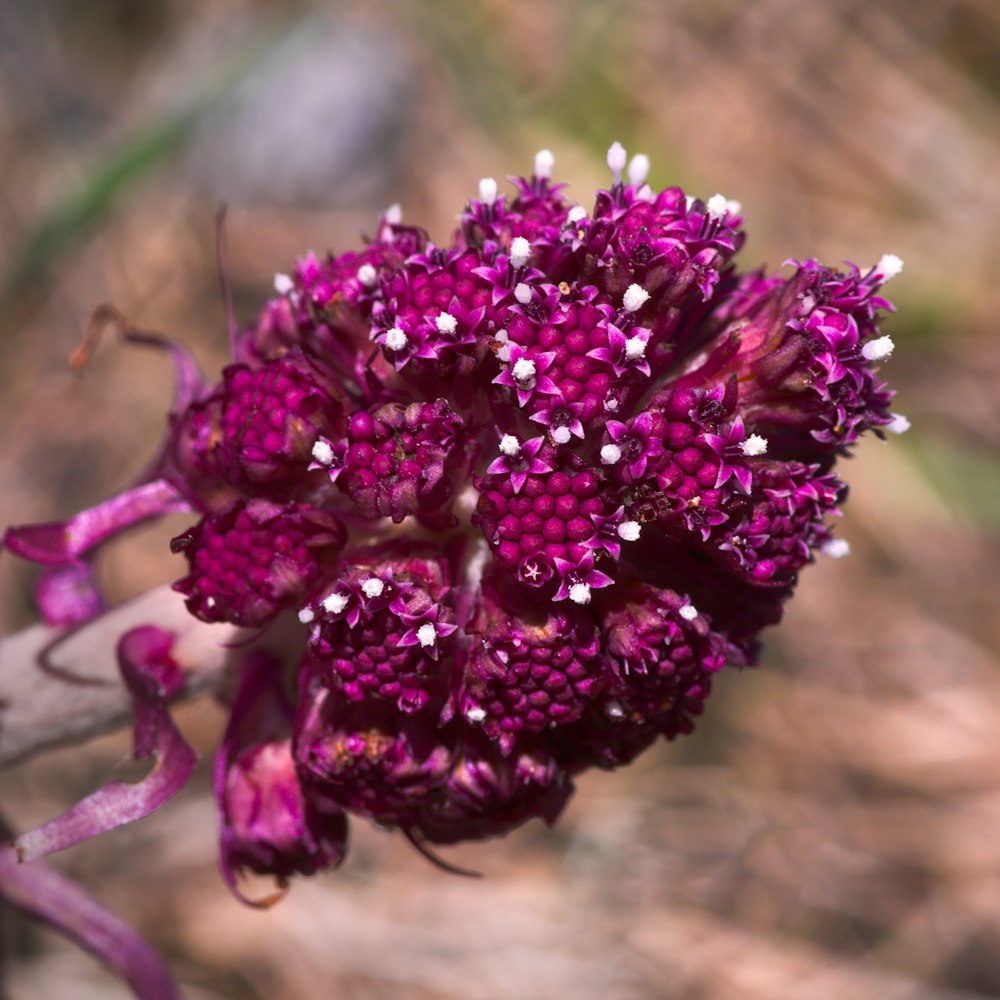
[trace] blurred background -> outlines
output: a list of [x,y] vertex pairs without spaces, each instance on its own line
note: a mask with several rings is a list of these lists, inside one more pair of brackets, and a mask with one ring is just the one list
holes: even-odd
[[[64,854],[56,862],[155,942],[193,1000],[660,998],[959,1000],[1000,996],[1000,624],[996,578],[1000,548],[1000,281],[1000,6],[992,0],[830,0],[700,0],[279,3],[267,0],[4,0],[0,23],[0,522],[61,518],[108,495],[139,473],[161,430],[172,382],[164,358],[105,339],[82,376],[66,367],[93,307],[111,301],[137,324],[183,339],[210,372],[226,362],[226,328],[215,263],[214,213],[227,202],[230,268],[240,318],[248,318],[300,253],[351,248],[390,202],[443,241],[480,176],[529,172],[535,150],[550,147],[571,195],[585,203],[606,180],[605,151],[614,138],[652,158],[651,182],[741,200],[749,234],[743,267],[811,256],[869,264],[891,251],[907,263],[888,291],[900,309],[884,326],[898,345],[886,372],[914,429],[886,444],[871,439],[840,469],[853,491],[838,533],[852,544],[851,558],[810,567],[758,670],[725,675],[697,732],[617,773],[588,775],[554,831],[533,824],[505,840],[453,849],[447,858],[486,873],[465,881],[434,869],[401,841],[357,822],[350,857],[341,871],[297,883],[284,903],[262,914],[232,900],[216,872],[208,769],[155,818]],[[9,1000],[116,998],[128,994],[106,971],[56,936],[5,913],[0,960]],[[0,774],[3,811],[22,830],[56,814],[101,782],[129,751],[124,733]],[[166,544],[185,519],[138,531],[106,554],[101,572],[117,600],[179,575]],[[34,621],[30,568],[0,559],[2,633]],[[205,698],[179,713],[187,735],[210,758],[223,715]]]

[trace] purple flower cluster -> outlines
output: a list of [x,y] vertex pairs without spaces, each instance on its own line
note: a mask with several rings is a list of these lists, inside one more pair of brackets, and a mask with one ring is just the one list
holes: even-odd
[[13,529],[7,546],[47,565],[49,587],[71,574],[78,584],[85,553],[117,529],[161,510],[190,509],[201,519],[172,543],[189,565],[176,586],[201,620],[265,629],[282,614],[301,622],[292,668],[255,653],[242,669],[216,771],[224,871],[231,885],[244,869],[284,880],[340,863],[350,812],[402,830],[419,848],[502,834],[533,816],[554,821],[582,770],[624,765],[657,739],[690,732],[723,666],[755,663],[761,629],[777,622],[803,568],[820,551],[843,553],[826,522],[847,492],[832,470],[863,432],[906,429],[878,372],[893,343],[879,332],[880,286],[902,267],[890,254],[868,271],[792,261],[787,277],[737,269],[733,259],[745,240],[738,205],[718,195],[705,201],[647,184],[648,160],[609,150],[612,182],[589,211],[566,198],[545,150],[509,197],[485,178],[450,243],[439,245],[391,209],[360,252],[301,260],[253,322],[234,334],[234,359],[216,386],[202,383],[174,346],[182,387],[165,446],[148,482],[87,526]]

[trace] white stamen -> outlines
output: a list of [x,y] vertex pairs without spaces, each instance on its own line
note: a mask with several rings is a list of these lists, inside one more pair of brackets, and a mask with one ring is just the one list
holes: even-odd
[[625,713],[622,704],[616,700],[611,700],[606,703],[604,707],[605,712],[609,718],[616,719],[623,718]]
[[585,583],[579,582],[572,585],[569,590],[569,599],[575,603],[582,605],[590,604],[591,596],[591,589],[589,585]]
[[522,268],[527,265],[531,255],[531,246],[529,242],[526,238],[520,236],[512,240],[510,248],[510,263],[513,268],[518,269]]
[[466,712],[466,718],[473,723],[478,723],[484,721],[486,717],[486,713],[484,709],[478,706],[470,707]]
[[513,378],[518,382],[527,382],[533,380],[536,374],[536,367],[534,362],[527,358],[521,358],[513,365],[512,372]]
[[650,297],[650,293],[638,284],[632,283],[626,290],[623,297],[623,308],[628,312],[635,312],[639,310]]
[[765,454],[767,450],[768,442],[766,438],[757,434],[753,434],[740,444],[740,449],[745,456],[750,457],[757,457]]
[[903,260],[895,254],[885,254],[880,259],[875,268],[876,274],[881,278],[882,282],[887,282],[897,275],[902,271],[904,264]]
[[404,331],[397,327],[393,327],[385,334],[385,346],[392,351],[400,351],[404,349],[408,343],[408,339]]
[[887,359],[892,353],[894,348],[894,344],[890,336],[883,336],[862,345],[861,352],[864,358],[869,361],[875,362]]
[[686,210],[690,211],[693,205],[695,200],[694,196],[688,195],[685,198]]
[[679,614],[685,621],[693,621],[699,614],[696,608],[691,604],[684,604],[679,610]]
[[641,523],[634,521],[622,521],[617,528],[617,533],[620,538],[625,541],[636,541],[640,537],[641,531]]
[[567,217],[567,221],[574,226],[587,217],[587,213],[586,209],[578,205],[569,210]]
[[640,153],[633,156],[628,166],[628,177],[631,185],[637,188],[641,186],[647,179],[650,167],[650,161],[648,156]]
[[509,434],[504,434],[501,438],[499,445],[500,451],[505,455],[509,457],[514,457],[520,452],[521,446],[516,436]]
[[455,333],[457,326],[457,319],[448,313],[442,312],[436,317],[435,324],[438,331],[443,334],[447,335],[451,335]]
[[318,463],[328,466],[332,464],[334,459],[334,452],[331,446],[327,441],[320,439],[315,442],[312,449],[312,456]]
[[514,292],[515,299],[522,305],[528,304],[532,299],[532,292],[530,286],[522,282],[515,287]]
[[635,196],[636,200],[651,203],[655,200],[655,193],[649,184],[644,184],[636,191]]
[[616,412],[619,407],[619,400],[613,397],[608,399],[604,403],[604,409],[610,412]]
[[503,343],[509,342],[509,333],[505,330],[501,329],[496,331],[494,335],[494,339]]
[[825,555],[837,559],[846,557],[850,553],[851,549],[850,545],[846,540],[839,538],[833,538],[822,545],[821,550]]
[[895,434],[901,434],[909,430],[911,426],[910,422],[905,415],[899,414],[890,414],[892,418],[891,422],[885,426],[885,430]]
[[613,465],[620,461],[622,454],[621,448],[616,444],[610,443],[605,445],[601,448],[600,455],[602,464],[609,465]]
[[348,603],[348,597],[335,591],[325,598],[322,603],[324,608],[328,613],[335,614],[340,614],[346,607]]
[[402,222],[402,209],[399,203],[394,203],[387,208],[384,214],[384,220],[386,224],[396,226]]
[[303,624],[309,624],[315,619],[315,613],[313,609],[309,607],[303,607],[298,613],[298,619]]
[[497,199],[498,187],[496,179],[488,177],[480,180],[479,185],[479,200],[486,205],[490,206],[494,205]]
[[625,357],[630,360],[636,360],[644,356],[646,348],[646,341],[640,337],[636,336],[627,339],[625,345]]
[[427,648],[434,645],[437,636],[434,624],[430,622],[426,622],[417,629],[417,637],[421,647]]
[[548,179],[551,177],[555,159],[553,153],[547,149],[542,149],[537,152],[534,159],[534,177],[541,179]]
[[289,275],[282,273],[276,273],[274,277],[274,290],[280,295],[285,295],[292,291],[294,287],[294,281]]
[[736,215],[740,214],[742,207],[742,205],[740,201],[733,199],[726,200],[726,207],[729,214]]
[[569,442],[571,435],[570,429],[564,426],[560,426],[551,431],[552,437],[556,444],[564,445]]
[[206,597],[205,604],[206,608],[210,610],[216,606],[216,599],[212,596]]
[[384,592],[385,586],[384,582],[380,579],[376,577],[372,577],[362,583],[362,591],[367,598],[372,599],[379,597]]
[[720,220],[724,218],[727,212],[728,203],[726,198],[720,194],[714,194],[708,201],[706,205],[706,209],[708,216],[714,220]]
[[627,157],[626,151],[619,141],[615,141],[608,150],[607,157],[607,163],[612,172],[613,185],[617,185],[621,183],[621,172],[626,167]]
[[501,347],[497,349],[496,355],[499,361],[503,363],[509,363],[511,355],[511,347],[509,343],[502,343]]
[[357,273],[357,278],[361,285],[366,288],[373,288],[377,281],[377,270],[373,265],[365,263],[359,267]]

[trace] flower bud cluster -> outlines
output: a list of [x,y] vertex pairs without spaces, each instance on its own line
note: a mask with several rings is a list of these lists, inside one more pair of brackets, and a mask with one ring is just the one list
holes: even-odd
[[532,817],[555,820],[581,770],[624,765],[656,739],[689,732],[726,664],[753,665],[762,628],[778,621],[802,569],[820,553],[841,550],[827,523],[847,494],[832,468],[864,431],[902,430],[880,371],[893,346],[877,325],[889,305],[879,290],[902,266],[891,254],[867,271],[792,261],[787,276],[738,271],[734,259],[745,239],[739,205],[717,194],[706,201],[648,184],[649,161],[614,145],[608,155],[613,181],[589,210],[566,199],[547,150],[509,196],[487,177],[463,209],[454,238],[440,246],[390,208],[364,250],[306,259],[275,279],[275,295],[234,339],[235,358],[218,385],[195,388],[172,415],[170,443],[155,469],[202,519],[173,543],[190,570],[176,585],[199,618],[261,628],[286,611],[303,626],[293,668],[258,664],[236,703],[217,777],[226,871],[308,873],[341,860],[348,812],[399,828],[420,847],[500,834]]

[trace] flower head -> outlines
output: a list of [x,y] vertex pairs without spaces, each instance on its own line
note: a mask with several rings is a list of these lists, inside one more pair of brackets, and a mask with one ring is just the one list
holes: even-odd
[[744,236],[738,205],[718,194],[703,200],[648,186],[649,161],[614,144],[607,155],[612,180],[589,211],[566,200],[547,149],[509,196],[487,177],[463,209],[453,241],[442,246],[389,210],[365,250],[320,259],[311,254],[275,280],[275,295],[234,339],[234,360],[214,387],[187,376],[149,482],[67,523],[11,529],[5,544],[47,566],[47,615],[74,621],[100,606],[91,598],[68,609],[63,595],[88,583],[87,559],[114,531],[160,513],[187,508],[198,521],[173,542],[189,569],[176,585],[197,617],[263,629],[287,617],[286,661],[245,666],[216,772],[225,867],[232,883],[243,868],[285,879],[340,862],[350,812],[399,828],[418,845],[497,835],[530,818],[556,819],[582,769],[625,764],[656,739],[690,732],[725,664],[755,663],[760,630],[778,620],[801,571],[818,553],[843,553],[826,522],[847,494],[832,468],[865,430],[905,430],[880,373],[894,349],[878,322],[889,306],[878,291],[903,265],[891,254],[866,271],[793,261],[786,276],[735,269]]

